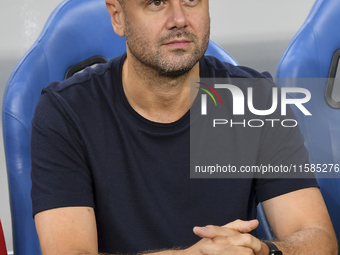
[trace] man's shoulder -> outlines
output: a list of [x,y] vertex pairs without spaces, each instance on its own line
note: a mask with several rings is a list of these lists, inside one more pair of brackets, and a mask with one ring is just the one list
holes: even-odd
[[56,81],[51,83],[44,88],[43,92],[63,92],[64,90],[68,90],[77,89],[81,87],[83,88],[89,85],[91,86],[96,82],[96,86],[113,84],[111,78],[118,78],[119,70],[118,72],[120,62],[124,56],[120,56],[110,60],[106,63],[98,64],[93,67],[87,67],[80,72],[76,73],[71,77],[65,80],[61,81]]
[[118,71],[120,62],[123,56],[117,58],[111,59],[108,63],[100,64],[94,67],[86,67],[83,72],[74,74],[73,76],[63,81],[56,81],[51,83],[43,89],[36,108],[36,112],[44,116],[50,114],[58,109],[58,111],[62,111],[65,116],[65,111],[77,113],[87,111],[88,113],[101,106],[104,101],[111,103],[119,97],[121,78],[121,72]]
[[[236,66],[230,63],[224,62],[223,62],[217,58],[212,56],[205,56],[203,59],[203,68],[207,68],[211,69],[209,70],[211,77],[203,77],[206,78],[227,78],[225,77],[232,78],[267,78],[272,79],[272,77],[269,72],[264,72],[262,73],[255,70],[251,68],[243,66]],[[207,75],[206,71],[203,73]]]

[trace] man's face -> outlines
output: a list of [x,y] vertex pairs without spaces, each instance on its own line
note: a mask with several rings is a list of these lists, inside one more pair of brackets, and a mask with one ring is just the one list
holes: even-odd
[[129,50],[134,58],[144,65],[152,68],[162,75],[171,76],[177,76],[185,74],[192,69],[192,68],[204,54],[208,45],[210,30],[210,21],[208,0],[165,0],[161,1],[139,0],[125,0],[124,13],[124,29],[127,43]]

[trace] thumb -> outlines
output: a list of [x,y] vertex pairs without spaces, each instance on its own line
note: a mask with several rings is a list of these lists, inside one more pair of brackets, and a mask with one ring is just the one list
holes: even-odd
[[223,226],[224,227],[235,230],[241,233],[248,233],[257,228],[259,224],[259,221],[256,219],[248,221],[239,220],[236,220]]
[[236,220],[221,227],[217,226],[214,226],[210,225],[205,227],[195,227],[193,230],[196,235],[202,238],[213,238],[219,236],[230,236],[234,235],[238,233],[247,233],[253,230],[257,227],[259,223],[258,220],[244,221],[240,220]]

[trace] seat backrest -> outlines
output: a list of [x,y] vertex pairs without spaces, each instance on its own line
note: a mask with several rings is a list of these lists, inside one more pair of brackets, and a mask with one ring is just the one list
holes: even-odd
[[[64,79],[68,70],[81,67],[85,64],[90,65],[97,61],[101,62],[101,58],[97,58],[92,62],[88,60],[95,56],[101,56],[107,60],[120,55],[126,51],[125,39],[116,35],[111,26],[110,17],[102,0],[65,0],[52,13],[37,40],[16,66],[7,83],[3,100],[3,132],[9,185],[12,220],[14,254],[19,255],[41,255],[40,247],[32,215],[32,208],[30,194],[31,185],[30,172],[31,168],[30,149],[31,121],[41,90],[52,81],[60,81]],[[225,51],[214,42],[210,41],[206,54],[217,57],[223,61],[237,65],[236,61]],[[267,229],[264,233],[268,233],[269,227],[265,220],[261,225],[261,234],[263,229]],[[261,207],[260,215],[265,218]]]
[[[302,132],[305,138],[305,142],[310,154],[310,162],[314,164],[333,164],[333,171],[337,171],[335,167],[340,165],[340,108],[335,106],[339,103],[335,102],[330,96],[332,89],[331,84],[336,73],[337,64],[339,59],[339,52],[335,53],[340,49],[340,0],[317,0],[314,5],[308,17],[289,45],[282,57],[277,68],[276,81],[281,87],[290,86],[303,87],[309,90],[311,94],[311,100],[304,105],[313,116],[305,116],[301,111],[297,110],[296,113]],[[335,173],[327,179],[322,178],[323,174],[316,174],[325,201],[338,237],[340,238],[340,177],[339,173]]]

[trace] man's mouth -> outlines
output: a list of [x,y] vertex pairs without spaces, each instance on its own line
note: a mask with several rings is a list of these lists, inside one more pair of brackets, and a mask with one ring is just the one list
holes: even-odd
[[184,39],[180,39],[182,40],[174,40],[167,43],[165,45],[172,48],[183,48],[188,47],[191,43],[192,42]]

